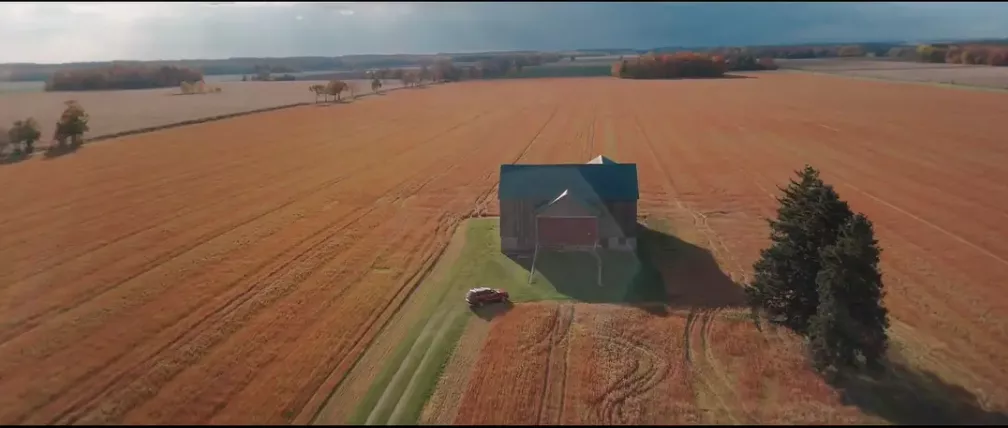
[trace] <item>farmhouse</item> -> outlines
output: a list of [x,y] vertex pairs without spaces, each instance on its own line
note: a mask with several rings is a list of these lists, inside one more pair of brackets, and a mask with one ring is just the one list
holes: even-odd
[[636,164],[619,164],[600,155],[585,164],[506,164],[501,166],[499,192],[501,249],[505,252],[519,252],[534,251],[537,247],[547,249],[589,250],[597,247],[633,251],[636,247],[637,202],[639,195]]

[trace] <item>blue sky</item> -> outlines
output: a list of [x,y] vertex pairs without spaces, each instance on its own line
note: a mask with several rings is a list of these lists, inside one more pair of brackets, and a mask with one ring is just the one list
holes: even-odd
[[651,48],[659,46],[809,43],[835,41],[909,40],[945,38],[1008,37],[1008,3],[479,3],[354,3],[209,2],[203,3],[0,3],[0,62],[59,62],[133,59],[223,58],[245,56],[329,56],[370,53],[429,53],[525,49],[532,50],[555,50],[601,47]]

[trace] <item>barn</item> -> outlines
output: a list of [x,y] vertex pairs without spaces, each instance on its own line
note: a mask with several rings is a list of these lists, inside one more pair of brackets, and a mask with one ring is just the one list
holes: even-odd
[[500,233],[502,251],[509,253],[531,252],[537,249],[585,250],[600,248],[633,251],[636,247],[637,202],[639,195],[636,164],[619,164],[601,155],[584,164],[506,164],[501,166],[499,183]]

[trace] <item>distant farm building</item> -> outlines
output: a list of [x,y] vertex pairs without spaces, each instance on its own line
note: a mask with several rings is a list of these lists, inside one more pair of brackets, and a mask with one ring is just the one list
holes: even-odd
[[603,248],[628,251],[636,248],[637,201],[639,196],[637,169],[635,164],[620,164],[599,156],[585,164],[509,164],[501,166],[499,192],[501,246],[503,252],[525,252],[540,249],[588,250]]

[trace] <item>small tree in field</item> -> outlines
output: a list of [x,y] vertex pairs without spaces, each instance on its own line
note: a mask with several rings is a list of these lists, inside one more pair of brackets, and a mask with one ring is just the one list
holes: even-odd
[[847,203],[841,200],[835,190],[820,179],[818,171],[807,165],[802,171],[797,172],[798,180],[792,179],[779,198],[778,219],[770,221],[771,243],[769,247],[761,251],[760,257],[754,265],[755,274],[752,283],[745,289],[751,305],[765,310],[770,317],[771,322],[782,324],[800,333],[806,333],[811,318],[816,314],[819,303],[819,296],[816,280],[821,268],[820,249],[833,245],[840,229],[853,215]]
[[822,268],[817,276],[817,281],[820,303],[816,314],[810,322],[809,335],[810,352],[816,367],[821,370],[835,370],[845,366],[854,366],[860,356],[871,367],[878,367],[887,347],[888,312],[881,301],[884,295],[881,273],[878,268],[880,253],[871,223],[863,214],[857,214],[844,224],[834,245],[823,248],[820,252]]
[[[34,150],[34,143],[39,140],[41,134],[38,123],[33,117],[28,119],[15,121],[11,129],[7,130],[7,136],[10,143],[14,145],[14,153],[19,154],[23,152],[31,154]],[[21,146],[22,142],[24,145],[23,150]]]
[[66,139],[70,137],[72,146],[77,146],[81,144],[83,134],[89,130],[88,122],[89,117],[85,110],[78,102],[72,100],[66,102],[66,107],[59,120],[56,126],[55,137],[60,147],[66,146]]

